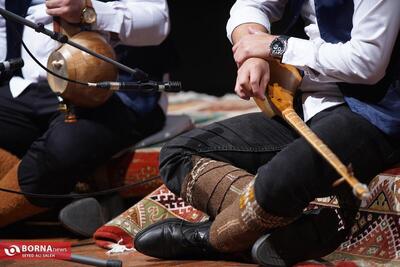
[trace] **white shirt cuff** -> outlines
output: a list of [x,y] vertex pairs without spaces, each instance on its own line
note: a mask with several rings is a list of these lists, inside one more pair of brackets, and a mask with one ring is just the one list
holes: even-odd
[[292,65],[303,71],[304,71],[304,75],[309,76],[310,79],[316,81],[324,81],[325,77],[314,69],[318,69],[317,62],[317,54],[318,44],[309,40],[292,37],[288,39],[288,44],[287,49],[284,54],[282,59],[282,63]]
[[123,12],[115,12],[115,7],[114,9],[115,2],[104,3],[99,1],[92,1],[93,7],[96,11],[97,17],[96,25],[93,25],[93,30],[97,30],[110,32],[119,33],[121,29],[121,26],[124,22],[124,16]]
[[290,37],[288,40],[287,48],[284,54],[282,59],[282,63],[293,65],[300,68],[307,66],[312,66],[314,59],[314,45],[311,41],[298,38]]

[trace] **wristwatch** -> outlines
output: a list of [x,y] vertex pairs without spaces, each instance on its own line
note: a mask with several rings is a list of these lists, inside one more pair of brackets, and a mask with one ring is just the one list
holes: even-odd
[[270,56],[274,58],[282,59],[283,56],[287,48],[287,45],[289,37],[290,36],[280,35],[272,41],[269,47],[270,49]]
[[85,4],[84,7],[81,12],[81,23],[84,24],[93,24],[95,23],[97,19],[97,15],[92,5],[92,4],[91,0],[85,0]]

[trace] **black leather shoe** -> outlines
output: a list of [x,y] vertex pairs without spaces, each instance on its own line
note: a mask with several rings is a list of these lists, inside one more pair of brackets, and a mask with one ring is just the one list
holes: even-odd
[[345,239],[347,231],[342,230],[338,232],[339,219],[334,210],[330,208],[323,208],[305,213],[297,220],[293,223],[285,227],[276,230],[259,238],[252,247],[252,257],[255,262],[263,266],[292,266],[297,263],[305,260],[318,259],[334,251]]
[[163,259],[172,259],[176,260],[185,259],[210,259],[215,258],[217,254],[210,245],[208,239],[211,222],[192,223],[176,218],[171,218],[156,223],[138,232],[134,241],[134,245],[136,250],[146,255]]
[[96,199],[92,198],[83,198],[75,201],[65,206],[59,213],[59,220],[64,227],[73,233],[82,236],[87,237],[91,237],[96,230],[104,224],[106,223],[102,209],[100,203]]
[[125,208],[122,199],[119,195],[114,194],[114,195],[105,196],[97,199],[93,198],[86,198],[77,200],[65,206],[59,213],[59,221],[64,227],[73,233],[85,237],[92,237],[95,231],[104,224],[124,211]]

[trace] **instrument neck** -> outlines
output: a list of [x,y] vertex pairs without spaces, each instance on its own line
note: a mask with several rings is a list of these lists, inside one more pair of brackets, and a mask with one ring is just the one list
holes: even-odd
[[282,116],[300,135],[304,137],[309,144],[335,169],[337,173],[341,175],[340,181],[347,181],[349,185],[353,188],[354,194],[361,199],[363,199],[369,196],[369,192],[367,187],[363,185],[354,177],[351,167],[346,167],[340,160],[331,150],[328,146],[324,144],[321,140],[308,126],[298,115],[293,108],[288,108],[282,111]]
[[65,35],[69,38],[80,32],[81,32],[81,28],[79,24],[71,24],[59,17],[53,17],[53,31],[61,33]]

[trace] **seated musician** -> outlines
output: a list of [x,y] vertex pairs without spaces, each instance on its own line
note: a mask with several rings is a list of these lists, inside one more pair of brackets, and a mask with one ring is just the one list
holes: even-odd
[[[349,230],[360,201],[352,194],[352,188],[346,183],[332,186],[341,177],[311,145],[280,117],[268,118],[262,113],[251,113],[232,118],[190,131],[167,143],[161,151],[160,170],[166,186],[196,208],[210,215],[211,221],[196,224],[170,219],[152,225],[137,234],[135,244],[136,250],[151,256],[170,259],[207,258],[253,250],[253,256],[257,262],[268,266],[293,264],[302,260],[323,256],[336,248],[346,235],[346,230],[338,230],[337,214],[328,209],[302,213],[314,198],[336,195],[342,207],[341,217]],[[400,44],[398,36],[400,25],[400,2],[387,0],[328,0],[283,1],[277,0],[236,0],[227,25],[228,36],[233,43],[233,53],[238,69],[235,91],[238,96],[246,100],[252,97],[264,99],[267,84],[270,78],[270,60],[279,60],[283,63],[293,65],[303,72],[302,82],[294,98],[294,108],[312,130],[338,157],[346,166],[351,164],[355,177],[366,184],[380,172],[399,161],[400,115]],[[307,39],[270,34],[270,23],[280,20],[289,27],[299,15],[304,19]]]
[[[104,104],[93,108],[76,108],[77,121],[73,123],[65,123],[63,114],[58,109],[59,100],[46,81],[46,72],[37,65],[22,48],[19,34],[23,32],[22,38],[28,48],[39,61],[45,65],[50,53],[58,47],[58,43],[28,27],[23,28],[0,16],[0,60],[22,57],[25,63],[23,69],[12,74],[2,73],[0,96],[0,188],[39,194],[67,194],[71,192],[78,180],[84,178],[122,149],[132,145],[149,135],[161,129],[165,121],[165,114],[159,103],[160,95],[151,95],[152,99],[142,98],[143,103],[138,103],[133,96],[121,93],[112,95]],[[112,36],[112,43],[133,46],[159,45],[169,33],[169,20],[168,7],[165,0],[142,1],[138,0],[105,1],[77,0],[64,1],[50,0],[34,0],[30,1],[0,0],[0,7],[23,16],[36,23],[42,23],[51,30],[54,15],[69,23],[80,24],[100,32],[105,36]],[[54,200],[46,198],[36,198],[0,191],[0,228],[41,212],[52,206]]]

